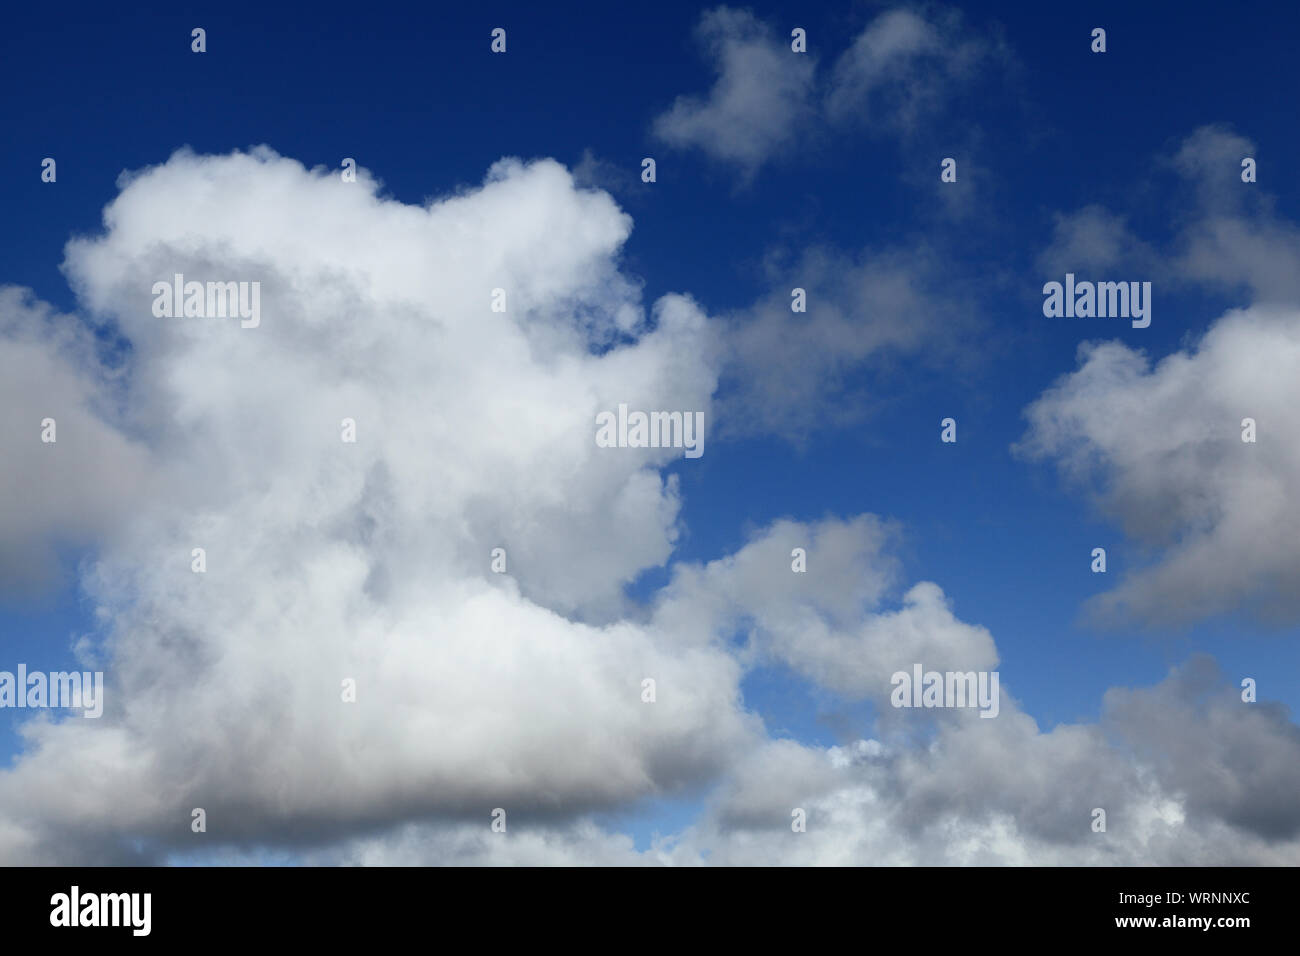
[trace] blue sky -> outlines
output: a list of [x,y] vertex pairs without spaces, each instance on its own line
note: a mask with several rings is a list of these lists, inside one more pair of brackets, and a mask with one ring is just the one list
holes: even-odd
[[[856,263],[924,263],[916,342],[848,363],[824,407],[806,410],[811,426],[711,433],[705,456],[664,464],[681,482],[680,536],[667,562],[650,562],[626,589],[636,601],[652,605],[677,564],[708,563],[741,550],[759,530],[782,518],[810,523],[868,512],[896,522],[899,572],[881,607],[891,611],[914,582],[938,581],[958,619],[987,629],[996,640],[1003,686],[1042,729],[1098,719],[1108,688],[1153,686],[1197,652],[1213,656],[1230,682],[1256,677],[1261,697],[1297,708],[1300,620],[1261,620],[1248,597],[1189,622],[1094,621],[1084,603],[1167,552],[1129,533],[1052,465],[1012,453],[1027,431],[1026,409],[1079,363],[1080,342],[1115,339],[1156,359],[1190,347],[1227,311],[1257,300],[1247,280],[1210,282],[1123,258],[1097,278],[1156,278],[1152,326],[1135,330],[1124,320],[1044,318],[1040,285],[1063,274],[1044,265],[1061,217],[1095,205],[1123,218],[1125,230],[1167,264],[1196,211],[1192,188],[1171,159],[1198,129],[1212,127],[1252,142],[1266,202],[1253,213],[1287,224],[1300,218],[1292,168],[1300,152],[1300,131],[1287,118],[1297,12],[1200,4],[1006,4],[965,8],[955,35],[976,46],[976,66],[940,81],[940,94],[914,121],[887,123],[888,105],[841,123],[816,118],[749,168],[656,134],[656,121],[681,96],[707,97],[718,65],[692,36],[706,7],[662,2],[651,7],[509,4],[464,8],[317,5],[297,11],[247,4],[100,8],[16,6],[5,13],[0,110],[6,129],[0,204],[10,240],[0,283],[29,287],[38,299],[98,323],[62,268],[69,239],[100,234],[121,173],[163,163],[180,147],[218,155],[263,144],[307,167],[335,171],[348,155],[383,183],[379,195],[414,206],[475,188],[500,157],[555,158],[588,185],[606,190],[634,222],[616,261],[648,305],[667,293],[689,293],[705,314],[741,325],[758,314],[756,304],[797,284],[809,251]],[[741,683],[745,708],[762,718],[771,736],[821,748],[849,745],[876,732],[874,706],[825,688],[778,660],[749,669]],[[100,545],[59,543],[61,579],[0,602],[5,661],[50,669],[72,666],[72,640],[98,627],[78,580]],[[745,7],[779,39],[805,27],[820,89],[856,36],[894,7],[835,3],[806,8],[776,3]],[[600,810],[597,820],[648,848],[650,832],[674,833],[704,812],[718,777]],[[25,712],[0,711],[0,758],[16,759]],[[58,159],[58,183],[41,183],[38,164],[46,155]],[[489,30],[508,29],[508,53],[489,54]],[[940,183],[939,160],[958,157],[958,183]],[[951,15],[953,7],[907,7],[929,23]],[[959,442],[939,442],[939,421],[957,418]],[[1107,548],[1108,573],[1090,573],[1091,549]],[[207,29],[207,53],[190,53],[191,27]],[[873,302],[849,299],[850,316],[870,322]],[[1089,31],[1107,28],[1106,54],[1089,52]],[[656,158],[657,182],[640,182],[641,159]],[[738,389],[724,369],[718,408]],[[931,302],[952,304],[951,316],[929,313]],[[109,353],[130,366],[130,346]],[[810,364],[806,375],[841,375]]]

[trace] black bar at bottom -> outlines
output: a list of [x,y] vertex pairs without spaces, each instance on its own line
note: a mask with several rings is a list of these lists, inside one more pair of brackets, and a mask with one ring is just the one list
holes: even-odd
[[786,934],[801,945],[848,931],[868,945],[877,930],[890,929],[912,940],[1031,940],[1076,937],[1188,942],[1193,936],[1228,946],[1259,931],[1286,932],[1296,872],[1286,868],[1075,869],[1061,868],[771,869],[682,870],[299,868],[0,868],[0,918],[5,939],[84,943],[112,939],[128,945],[185,942],[271,942],[341,944],[351,939],[371,943],[431,929],[430,944],[453,943],[444,932],[455,930],[483,943],[574,944],[605,947],[672,946],[714,938],[733,944],[750,937],[772,944]]

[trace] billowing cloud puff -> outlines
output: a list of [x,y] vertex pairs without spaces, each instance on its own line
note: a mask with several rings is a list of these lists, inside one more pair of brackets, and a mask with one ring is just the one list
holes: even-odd
[[[940,588],[930,581],[908,588],[897,611],[886,608],[884,599],[898,578],[898,570],[886,547],[898,529],[868,514],[848,521],[829,519],[810,525],[786,520],[773,523],[735,554],[703,566],[678,565],[654,620],[664,627],[690,627],[685,618],[720,634],[748,634],[757,660],[777,660],[817,684],[850,699],[888,700],[893,673],[911,670],[916,662],[941,671],[993,670],[998,655],[990,633],[955,619]],[[806,571],[791,570],[798,559]]]
[[789,146],[806,122],[815,62],[807,55],[792,54],[789,44],[749,12],[720,7],[705,13],[696,28],[697,38],[715,60],[718,78],[707,97],[681,96],[654,123],[655,132],[663,141],[679,147],[695,146],[751,173],[774,153]]
[[1025,455],[1055,460],[1071,484],[1094,489],[1096,504],[1138,542],[1155,550],[1154,563],[1144,564],[1099,599],[1094,609],[1105,617],[1130,616],[1153,623],[1182,623],[1239,608],[1290,621],[1300,614],[1300,529],[1292,495],[1300,480],[1300,422],[1295,413],[1300,393],[1293,370],[1300,361],[1300,314],[1293,309],[1260,306],[1230,313],[1218,321],[1195,347],[1172,354],[1152,367],[1144,355],[1118,342],[1084,345],[1080,350],[1080,368],[1054,385],[1026,411],[1031,426],[1019,447]]

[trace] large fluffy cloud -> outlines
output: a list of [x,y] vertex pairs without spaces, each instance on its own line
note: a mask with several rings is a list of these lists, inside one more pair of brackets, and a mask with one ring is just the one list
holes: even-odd
[[[1031,427],[1019,447],[1026,455],[1054,459],[1072,484],[1090,489],[1102,512],[1116,519],[1133,539],[1156,550],[1154,562],[1140,567],[1099,600],[1096,609],[1108,618],[1131,615],[1153,623],[1179,623],[1238,608],[1294,621],[1300,608],[1300,527],[1292,499],[1300,477],[1300,388],[1293,373],[1300,358],[1300,314],[1293,309],[1260,306],[1232,312],[1217,322],[1195,347],[1174,353],[1153,366],[1144,354],[1117,342],[1084,344],[1080,350],[1080,368],[1053,386],[1026,411]],[[1254,419],[1257,442],[1243,442],[1243,419]]]
[[[1057,218],[1053,239],[1039,260],[1046,273],[1107,268],[1155,281],[1157,288],[1226,292],[1249,304],[1224,314],[1197,340],[1153,363],[1147,353],[1118,342],[1089,342],[1080,347],[1078,370],[1058,381],[1025,411],[1030,427],[1017,448],[1028,457],[1054,460],[1071,485],[1083,490],[1143,548],[1129,563],[1135,570],[1092,605],[1100,620],[1180,625],[1238,608],[1275,621],[1294,622],[1300,614],[1300,527],[1289,499],[1300,478],[1300,394],[1293,371],[1300,354],[1300,284],[1294,262],[1300,257],[1300,231],[1277,213],[1263,173],[1259,182],[1243,182],[1242,162],[1259,154],[1254,143],[1225,126],[1211,125],[1194,130],[1161,165],[1176,174],[1185,203],[1172,222],[1172,238],[1166,243],[1147,243],[1132,232],[1125,217],[1095,205]],[[1244,419],[1253,419],[1257,442],[1243,442]]]
[[[307,838],[322,829],[373,826],[418,815],[482,814],[496,805],[570,812],[673,789],[714,771],[754,728],[736,704],[739,666],[716,648],[666,643],[616,616],[625,581],[668,557],[676,531],[677,490],[659,471],[680,449],[601,449],[593,442],[596,411],[616,407],[707,411],[714,384],[706,319],[688,298],[666,297],[644,318],[634,283],[620,276],[614,259],[631,223],[605,194],[580,190],[557,163],[502,161],[480,188],[421,208],[383,199],[368,176],[350,184],[262,149],[215,158],[184,153],[124,181],[100,235],[70,243],[66,269],[83,302],[131,341],[118,405],[93,418],[75,373],[64,373],[7,294],[6,363],[27,365],[23,427],[36,438],[37,409],[66,410],[56,451],[83,465],[100,452],[104,497],[132,476],[115,459],[151,474],[154,487],[124,527],[105,534],[84,584],[109,628],[84,650],[109,672],[105,717],[29,725],[27,751],[0,781],[0,816],[17,824],[0,854],[11,860],[53,852],[81,826],[162,846],[186,836],[191,807],[205,808],[212,832],[250,840]],[[151,286],[179,272],[189,279],[261,282],[261,325],[246,329],[233,319],[156,317]],[[640,702],[641,680],[652,675],[664,690],[653,708]],[[32,483],[32,465],[9,461],[8,483]],[[94,357],[79,349],[64,364],[94,373]],[[506,549],[508,575],[489,570],[495,547]],[[191,571],[191,549],[206,549],[206,574]],[[342,419],[356,420],[356,443],[342,442]],[[343,680],[356,681],[356,704],[341,701]],[[494,288],[506,291],[506,312],[490,308]]]

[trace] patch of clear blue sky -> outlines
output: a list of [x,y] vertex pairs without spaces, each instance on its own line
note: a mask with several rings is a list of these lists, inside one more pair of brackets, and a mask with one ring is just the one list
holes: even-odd
[[[1300,13],[1294,5],[1009,3],[968,9],[968,28],[984,32],[998,24],[1019,67],[1012,78],[981,82],[979,95],[954,122],[905,141],[888,135],[838,134],[762,171],[748,188],[698,154],[673,152],[650,139],[649,123],[681,93],[704,93],[714,78],[690,37],[700,5],[662,4],[312,5],[301,9],[260,4],[9,5],[0,30],[0,218],[6,240],[0,282],[24,285],[63,309],[76,306],[59,267],[68,237],[96,230],[120,172],[163,161],[180,145],[212,153],[264,143],[307,164],[336,168],[349,155],[380,177],[391,195],[413,203],[474,183],[502,155],[551,156],[573,166],[586,150],[628,174],[614,195],[635,220],[625,266],[644,279],[647,303],[669,291],[689,291],[712,313],[743,306],[767,291],[758,266],[769,249],[824,245],[851,253],[922,235],[950,262],[953,278],[972,281],[983,326],[968,375],[912,364],[893,378],[883,406],[862,425],[816,433],[804,450],[770,438],[710,443],[703,459],[680,464],[687,531],[675,559],[710,560],[741,546],[747,529],[784,515],[806,520],[871,511],[903,523],[906,582],[933,579],[946,590],[960,619],[989,627],[1001,650],[1003,683],[1043,725],[1095,717],[1106,687],[1152,683],[1195,649],[1213,653],[1230,676],[1255,676],[1263,696],[1298,703],[1296,630],[1270,631],[1242,615],[1180,633],[1099,633],[1078,621],[1079,605],[1104,584],[1087,570],[1091,547],[1108,547],[1112,582],[1141,558],[1121,534],[1061,488],[1049,468],[1012,458],[1024,407],[1074,364],[1077,342],[1100,332],[1166,355],[1240,300],[1156,291],[1154,322],[1145,331],[1042,318],[1035,258],[1050,238],[1052,214],[1097,202],[1124,213],[1139,236],[1161,241],[1188,199],[1156,161],[1203,123],[1226,122],[1259,144],[1260,187],[1276,194],[1280,215],[1300,217],[1289,161],[1300,155],[1292,90],[1279,88],[1275,66],[1291,61]],[[93,623],[75,591],[66,585],[28,600],[0,604],[0,666],[69,667],[71,640]],[[746,697],[776,731],[823,744],[870,732],[869,710],[828,698],[781,671],[760,671],[746,680]],[[973,162],[986,171],[982,212],[963,221],[944,218],[918,172],[965,144],[963,122],[979,128]],[[782,34],[802,25],[824,69],[870,18],[871,6],[750,4]],[[697,800],[662,800],[622,815],[641,846],[693,816]],[[14,757],[17,713],[0,711],[0,759]],[[958,446],[937,443],[938,421],[951,414],[961,422]],[[659,183],[642,187],[635,174],[647,154],[659,158]],[[1093,57],[1085,40],[1094,25],[1108,29],[1109,53]],[[41,184],[38,164],[47,155],[58,159],[58,183]],[[489,30],[508,29],[509,53],[489,54]],[[208,53],[189,53],[189,30],[207,29]],[[663,575],[650,573],[636,590],[644,595]]]

